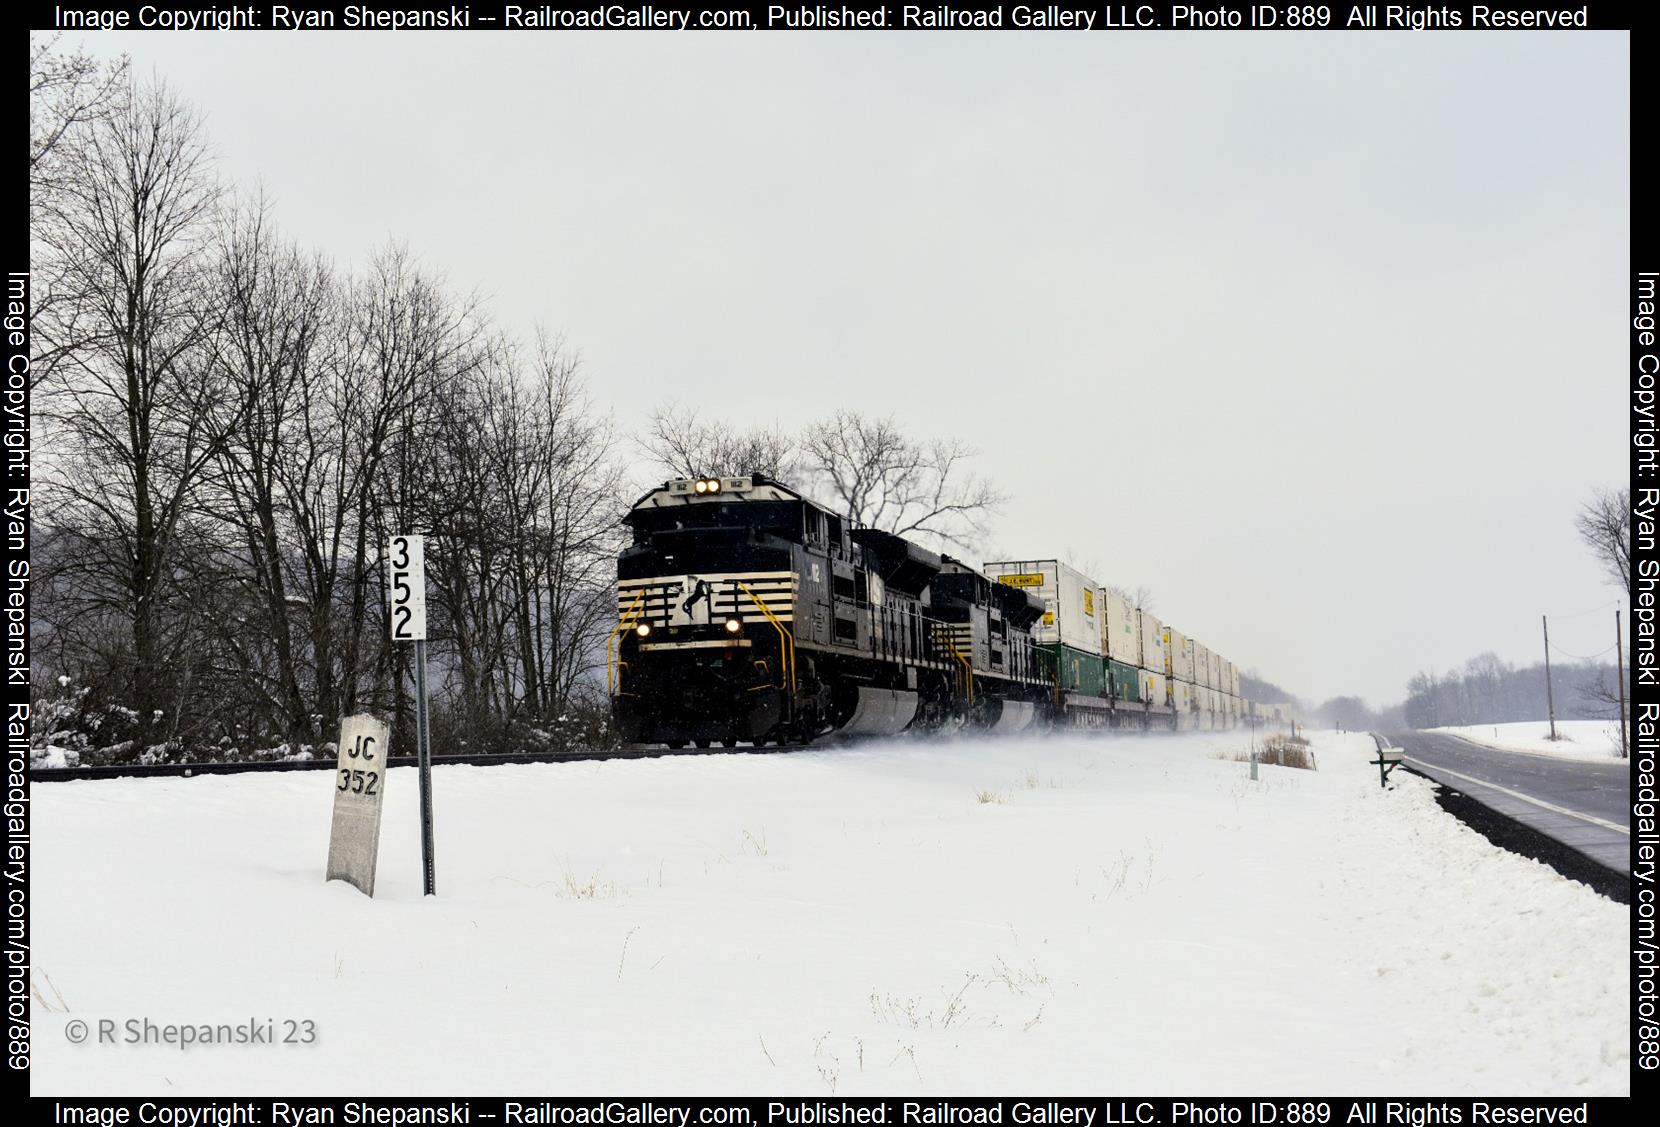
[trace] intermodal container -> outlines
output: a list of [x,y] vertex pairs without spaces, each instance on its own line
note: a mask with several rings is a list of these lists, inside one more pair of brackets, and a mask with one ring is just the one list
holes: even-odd
[[1107,696],[1106,677],[1107,663],[1102,657],[1058,643],[1040,644],[1039,648],[1048,653],[1055,664],[1057,678],[1060,688],[1067,691],[1092,696],[1103,697]]
[[1133,667],[1139,665],[1140,651],[1137,629],[1136,609],[1127,598],[1107,588],[1101,588],[1098,605],[1101,609],[1103,634],[1102,652],[1113,659]]
[[1191,641],[1185,635],[1171,627],[1166,627],[1163,632],[1166,654],[1167,674],[1177,681],[1192,683],[1193,677]]
[[[1164,653],[1163,624],[1153,613],[1138,608],[1140,648],[1139,668],[1157,675],[1162,682],[1165,675],[1166,665]],[[1162,691],[1153,699],[1153,703],[1163,703],[1165,699]]]
[[1024,589],[1044,599],[1045,612],[1033,631],[1034,642],[1056,643],[1081,652],[1100,656],[1104,647],[1100,622],[1105,609],[1098,604],[1099,586],[1075,569],[1059,560],[1047,560],[986,562],[983,570],[993,580]]
[[1108,667],[1113,696],[1123,702],[1138,703],[1142,700],[1137,669],[1134,663],[1128,663],[1117,660],[1108,660]]

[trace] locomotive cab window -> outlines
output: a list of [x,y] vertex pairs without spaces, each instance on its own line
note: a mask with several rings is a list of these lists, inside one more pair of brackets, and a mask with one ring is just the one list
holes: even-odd
[[752,501],[737,503],[701,504],[637,510],[631,516],[636,543],[643,543],[655,534],[696,529],[748,529],[794,539],[800,536],[802,505],[793,501]]

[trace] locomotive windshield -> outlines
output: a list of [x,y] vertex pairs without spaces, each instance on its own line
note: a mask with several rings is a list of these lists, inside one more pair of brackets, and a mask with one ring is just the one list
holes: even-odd
[[699,529],[745,529],[769,533],[796,541],[800,541],[802,525],[802,507],[799,501],[751,501],[674,505],[657,508],[634,509],[629,518],[635,532],[635,544],[645,543],[653,535],[664,532]]

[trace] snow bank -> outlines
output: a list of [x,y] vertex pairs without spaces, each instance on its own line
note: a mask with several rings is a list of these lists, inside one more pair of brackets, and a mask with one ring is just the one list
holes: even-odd
[[1556,730],[1560,738],[1554,742],[1549,739],[1550,726],[1548,721],[1512,722],[1499,724],[1442,727],[1429,730],[1453,735],[1499,750],[1520,751],[1577,759],[1606,759],[1620,757],[1620,738],[1618,719],[1610,721],[1598,720],[1556,721]]
[[[1241,733],[884,745],[818,752],[435,770],[438,898],[420,897],[415,773],[390,776],[378,899],[322,880],[332,781],[325,772],[52,784],[35,787],[35,938],[37,1017],[34,1094],[832,1093],[1626,1093],[1628,1080],[1624,909],[1538,864],[1500,851],[1437,809],[1427,782],[1400,774],[1380,792],[1369,736],[1317,734],[1318,772],[1266,767],[1250,782]],[[66,1022],[149,1018],[159,1023],[314,1020],[317,1045],[194,1047],[70,1044]]]

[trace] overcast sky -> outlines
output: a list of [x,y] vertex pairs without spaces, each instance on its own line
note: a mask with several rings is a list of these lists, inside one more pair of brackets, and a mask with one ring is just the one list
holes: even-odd
[[465,33],[102,34],[84,42],[158,72],[204,109],[227,175],[246,187],[262,182],[287,233],[349,264],[391,237],[404,240],[458,289],[479,289],[507,325],[547,324],[580,350],[597,396],[632,430],[652,406],[674,399],[736,423],[796,426],[845,406],[899,417],[915,435],[960,435],[1012,498],[989,549],[996,555],[1088,560],[1102,583],[1151,587],[1159,614],[1212,648],[1313,701],[1345,691],[1394,702],[1414,669],[1445,670],[1486,649],[1518,663],[1539,660],[1541,612],[1564,652],[1587,655],[1611,646],[1614,589],[1574,535],[1572,517],[1592,488],[1626,480],[1625,340],[1629,215],[1629,37],[1618,33],[1123,34]]

